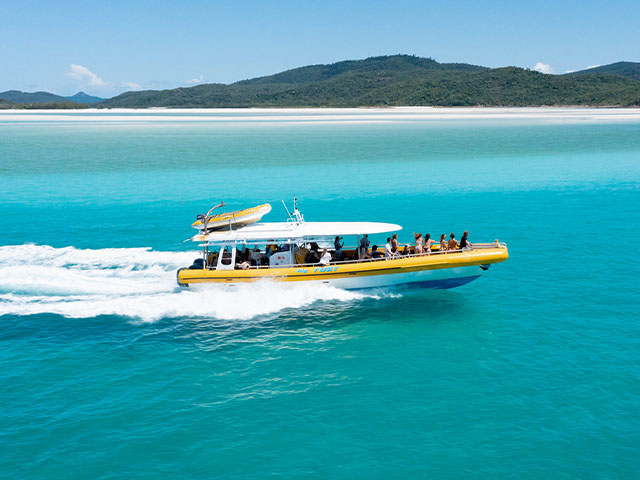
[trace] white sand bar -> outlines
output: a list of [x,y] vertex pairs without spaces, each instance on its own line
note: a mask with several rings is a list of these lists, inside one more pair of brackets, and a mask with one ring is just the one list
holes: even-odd
[[404,107],[384,108],[298,108],[268,109],[264,108],[228,109],[168,109],[162,108],[140,109],[96,109],[74,110],[0,110],[0,122],[56,123],[60,122],[89,123],[115,123],[196,122],[219,122],[230,123],[240,122],[313,123],[372,123],[461,120],[515,120],[552,121],[576,123],[589,122],[598,123],[621,122],[640,122],[640,108],[596,108],[562,107],[498,108]]

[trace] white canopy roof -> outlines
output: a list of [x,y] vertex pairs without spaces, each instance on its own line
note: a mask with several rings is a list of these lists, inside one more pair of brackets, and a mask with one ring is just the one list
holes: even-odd
[[199,234],[194,236],[191,240],[209,242],[249,242],[282,239],[282,240],[293,239],[342,236],[349,235],[376,234],[403,230],[400,225],[386,223],[366,222],[306,222],[302,223],[286,222],[279,222],[275,223],[257,223],[248,225],[232,230],[217,230],[205,235]]

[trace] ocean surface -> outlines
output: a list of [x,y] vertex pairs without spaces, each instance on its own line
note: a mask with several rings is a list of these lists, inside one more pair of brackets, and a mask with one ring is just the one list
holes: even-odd
[[[484,112],[409,110],[314,111],[0,112],[0,479],[200,478],[338,478],[640,479],[640,266],[636,252],[640,238],[640,114],[627,111],[488,111]],[[269,201],[274,209],[265,220],[282,221],[295,194],[307,220],[369,220],[402,224],[401,240],[410,241],[413,231],[442,233],[470,231],[471,242],[500,240],[508,243],[511,258],[464,287],[443,291],[396,289],[352,292],[324,286],[259,284],[232,288],[178,289],[174,272],[197,257],[197,248],[187,242],[195,216],[222,200],[238,209]]]

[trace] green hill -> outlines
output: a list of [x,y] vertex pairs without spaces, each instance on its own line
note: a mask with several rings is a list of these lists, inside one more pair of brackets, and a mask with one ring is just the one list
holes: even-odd
[[67,97],[60,96],[47,92],[33,92],[31,93],[14,90],[9,90],[11,91],[0,92],[0,101],[4,100],[8,102],[19,103],[43,103],[64,102],[68,102]]
[[516,67],[491,69],[475,65],[439,63],[432,59],[403,55],[396,55],[297,68],[269,76],[240,81],[232,84],[209,84],[169,90],[128,92],[105,101],[101,105],[108,107],[341,107],[378,106],[535,106],[549,105],[622,106],[640,105],[640,80],[606,72],[586,75],[549,75]]
[[96,103],[106,100],[103,98],[91,96],[83,92],[79,92],[72,96],[66,97],[42,91],[38,92],[23,92],[15,90],[0,92],[0,103],[7,104],[31,104],[29,105],[57,104],[66,105],[60,108],[69,108],[78,103],[83,104]]
[[238,82],[234,85],[251,85],[277,83],[308,83],[328,80],[348,72],[409,72],[418,70],[427,71],[444,70],[469,71],[480,71],[487,70],[486,67],[464,64],[441,64],[432,59],[406,55],[372,57],[364,60],[352,61],[343,61],[327,65],[312,65],[289,70],[273,75]]
[[[571,105],[594,106],[640,106],[640,63],[620,62],[562,75],[550,75],[516,67],[491,68],[461,63],[440,63],[432,59],[406,55],[392,55],[345,61],[324,65],[313,65],[292,69],[272,75],[244,80],[230,84],[209,84],[159,91],[154,90],[127,92],[99,103],[99,108],[123,107],[134,108],[157,107],[328,107],[411,106],[538,106]],[[63,108],[83,108],[101,99],[80,92],[72,97],[63,97],[45,92],[26,93],[13,90],[0,93],[1,108],[15,108],[17,104],[25,106],[17,108],[52,108],[59,104]]]
[[95,103],[105,100],[101,98],[89,96],[83,92],[79,92],[71,97],[65,97],[46,92],[23,92],[15,90],[0,92],[0,109],[70,109],[87,108],[90,103]]
[[54,109],[58,110],[63,109],[67,110],[74,109],[80,109],[89,108],[89,105],[70,101],[43,102],[21,103],[12,102],[0,99],[0,110],[12,109],[23,110],[42,110],[40,109],[49,110]]
[[640,63],[636,62],[619,62],[611,64],[597,67],[570,73],[570,75],[598,74],[600,73],[613,74],[628,78],[634,79],[640,81]]
[[92,103],[96,103],[106,100],[103,98],[89,95],[81,91],[72,96],[66,97],[68,100],[79,103],[88,104]]

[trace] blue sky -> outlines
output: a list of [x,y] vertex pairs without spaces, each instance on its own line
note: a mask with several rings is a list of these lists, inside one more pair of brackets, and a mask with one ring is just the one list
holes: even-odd
[[375,1],[218,1],[65,1],[46,2],[2,0],[0,4],[0,91],[15,89],[26,91],[46,90],[67,96],[81,90],[91,94],[110,96],[132,89],[148,88],[159,89],[213,82],[227,83],[305,65],[399,53],[431,57],[441,62],[465,62],[494,67],[513,65],[558,73],[624,60],[640,62],[640,1],[542,1],[530,2],[504,1],[409,1],[405,2]]

